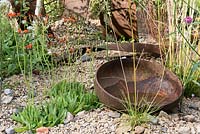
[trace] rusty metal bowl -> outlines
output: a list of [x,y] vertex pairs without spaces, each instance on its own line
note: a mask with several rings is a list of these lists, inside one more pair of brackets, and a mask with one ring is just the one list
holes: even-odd
[[[127,58],[122,60],[118,59],[105,63],[99,67],[96,73],[94,85],[96,93],[102,103],[111,108],[119,110],[125,110],[125,100],[129,95],[132,104],[137,104],[134,101],[135,93],[137,93],[137,99],[138,104],[151,103],[154,106],[158,107],[163,110],[169,111],[178,106],[180,98],[181,98],[183,91],[182,85],[177,76],[173,73],[160,64],[155,61],[150,61],[143,59],[136,59],[135,63],[137,67],[136,72],[136,82],[134,82],[134,77],[133,58]],[[136,83],[136,86],[133,85]],[[133,88],[136,87],[136,91],[135,88]]]

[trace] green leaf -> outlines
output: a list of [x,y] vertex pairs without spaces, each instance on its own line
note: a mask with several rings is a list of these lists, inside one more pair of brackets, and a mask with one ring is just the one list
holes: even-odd
[[191,81],[198,86],[200,87],[200,82],[194,81],[195,80]]
[[18,127],[14,129],[16,131],[14,132],[21,133],[22,133],[28,130],[28,128],[26,127]]

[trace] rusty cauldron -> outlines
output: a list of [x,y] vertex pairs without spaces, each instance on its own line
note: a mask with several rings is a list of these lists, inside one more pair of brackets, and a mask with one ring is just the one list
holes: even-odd
[[[157,62],[153,60],[153,61],[142,59],[136,59],[135,62],[137,67],[136,72],[136,80],[134,83],[134,78],[133,76],[134,72],[133,63],[134,63],[132,58],[128,58],[124,59],[119,59],[110,61],[101,65],[97,70],[94,83],[95,91],[100,101],[107,106],[113,109],[125,111],[125,103],[124,99],[128,94],[133,105],[135,100],[134,97],[137,92],[137,102],[141,102],[142,100],[146,100],[141,103],[149,103],[153,102],[152,104],[160,109],[167,111],[170,111],[178,106],[180,99],[183,93],[182,85],[180,81],[176,75]],[[136,84],[134,87],[135,82]],[[133,88],[136,87],[136,91],[135,88]]]

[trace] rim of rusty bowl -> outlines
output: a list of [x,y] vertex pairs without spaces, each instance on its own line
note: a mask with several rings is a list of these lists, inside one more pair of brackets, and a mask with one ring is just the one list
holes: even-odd
[[[99,82],[99,80],[97,78],[98,74],[100,69],[108,64],[111,64],[113,62],[117,62],[121,60],[129,60],[133,58],[126,58],[124,59],[117,59],[106,62],[100,65],[97,69],[95,77],[95,80],[98,87],[101,88],[102,91],[106,94],[112,98],[116,99],[119,103],[124,104],[125,104],[125,100],[119,99],[119,98],[114,96],[108,92],[103,88]],[[165,68],[165,71],[169,72],[169,73],[174,76],[177,81],[177,84],[180,89],[181,87],[180,91],[181,91],[176,98],[177,99],[173,99],[175,100],[168,103],[164,104],[166,105],[159,106],[161,110],[163,107],[170,106],[168,105],[173,104],[177,102],[178,100],[179,102],[179,100],[183,94],[184,90],[182,84],[177,75],[176,75],[171,71],[169,69]],[[163,68],[164,66],[153,60],[154,61],[150,61],[145,59],[140,59],[140,61],[146,61],[157,64],[157,66],[161,66]]]

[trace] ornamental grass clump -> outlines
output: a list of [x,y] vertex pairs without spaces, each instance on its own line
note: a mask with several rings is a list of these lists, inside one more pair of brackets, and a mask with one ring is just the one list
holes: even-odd
[[181,80],[185,89],[185,94],[186,96],[190,96],[193,94],[197,96],[200,96],[200,63],[199,59],[200,59],[199,39],[198,35],[194,37],[193,33],[197,30],[199,34],[199,26],[200,22],[195,18],[198,18],[200,14],[198,10],[197,0],[175,1],[171,0],[167,0],[166,5],[167,3],[168,23],[169,34],[168,36],[169,42],[169,47],[167,52],[166,53],[166,66],[171,69],[174,73],[178,75],[180,80]]
[[155,38],[159,46],[162,53],[161,62],[164,65],[177,75],[182,82],[183,86],[185,90],[185,95],[190,96],[193,94],[200,97],[200,67],[199,69],[200,63],[200,41],[199,43],[200,35],[200,23],[199,19],[200,14],[199,10],[200,8],[200,4],[198,0],[181,0],[177,1],[171,0],[159,0],[151,1],[143,0],[145,1],[137,0],[138,7],[141,7],[145,15],[144,19],[148,27],[147,28],[151,36]]

